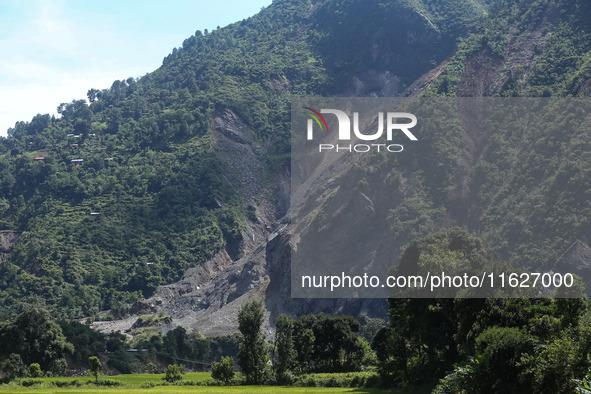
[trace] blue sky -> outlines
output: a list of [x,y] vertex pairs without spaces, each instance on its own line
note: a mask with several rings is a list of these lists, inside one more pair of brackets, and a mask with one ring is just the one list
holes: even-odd
[[159,67],[163,58],[197,30],[212,30],[254,15],[263,7],[271,4],[270,0],[48,0],[0,0],[0,135],[5,135],[8,128],[13,127],[16,121],[29,121],[37,113],[55,114],[58,104],[86,97],[86,92],[91,88],[109,88],[114,80],[141,76]]

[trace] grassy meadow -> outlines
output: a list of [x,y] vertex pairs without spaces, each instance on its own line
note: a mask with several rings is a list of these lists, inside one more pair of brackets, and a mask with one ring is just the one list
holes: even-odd
[[[212,386],[213,380],[209,372],[184,373],[182,381],[175,385],[165,385],[163,378],[165,374],[130,374],[111,376],[99,376],[99,382],[117,382],[110,385],[95,385],[91,377],[65,377],[25,379],[19,380],[6,384],[0,385],[0,392],[21,393],[58,393],[62,392],[77,393],[154,393],[198,392],[203,393],[251,393],[255,394],[274,393],[363,393],[371,394],[390,393],[403,393],[420,394],[429,393],[433,387],[422,386],[401,388],[397,390],[384,390],[369,388],[330,387],[261,386]],[[329,376],[338,379],[351,378],[350,374],[345,373],[341,374],[320,374],[312,375],[320,382]]]

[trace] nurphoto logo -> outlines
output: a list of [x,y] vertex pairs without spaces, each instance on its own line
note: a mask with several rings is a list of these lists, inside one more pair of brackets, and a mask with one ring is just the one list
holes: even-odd
[[[361,132],[360,127],[359,112],[353,112],[352,117],[342,110],[336,109],[320,109],[320,112],[309,107],[302,107],[309,111],[308,115],[310,118],[307,122],[307,140],[311,141],[314,140],[314,129],[316,124],[321,131],[328,132],[328,124],[323,114],[328,114],[336,116],[338,135],[338,141],[351,141],[352,138],[351,129],[356,140],[376,142],[382,138],[384,133],[384,128],[386,131],[386,142],[392,142],[395,135],[401,133],[407,138],[412,141],[418,141],[417,137],[409,130],[417,125],[417,117],[411,113],[401,112],[379,112],[377,116],[377,130],[374,132]],[[318,146],[318,151],[349,152],[364,153],[372,151],[403,152],[403,145],[399,144],[379,143],[342,144],[328,143],[320,143]]]

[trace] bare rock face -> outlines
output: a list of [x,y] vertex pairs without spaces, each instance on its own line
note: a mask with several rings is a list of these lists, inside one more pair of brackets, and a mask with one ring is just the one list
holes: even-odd
[[154,313],[163,312],[173,317],[174,323],[191,330],[196,330],[207,335],[223,335],[235,332],[237,328],[237,313],[242,304],[250,299],[264,299],[269,280],[266,267],[266,245],[268,237],[278,225],[278,218],[286,213],[289,190],[289,172],[284,168],[276,173],[271,173],[266,163],[266,149],[255,140],[253,130],[248,127],[237,114],[227,108],[219,108],[214,114],[213,122],[214,126],[213,135],[215,146],[227,164],[229,169],[226,179],[248,203],[252,215],[247,221],[247,227],[242,233],[242,241],[227,246],[209,261],[186,271],[182,279],[175,283],[161,287],[151,298],[145,301]]
[[[237,316],[239,308],[246,302],[253,299],[263,300],[266,308],[264,330],[267,336],[271,339],[275,320],[282,313],[294,316],[319,312],[357,315],[364,313],[370,316],[386,316],[387,304],[385,300],[359,299],[292,299],[290,287],[291,277],[290,255],[291,251],[290,239],[289,214],[277,219],[285,208],[289,193],[289,170],[284,168],[274,175],[278,189],[272,189],[279,195],[274,200],[275,204],[259,197],[248,201],[256,212],[257,220],[247,220],[247,227],[242,233],[242,241],[236,246],[229,245],[204,264],[187,270],[182,279],[175,283],[160,287],[152,297],[136,304],[132,310],[133,315],[129,318],[115,322],[97,322],[92,326],[104,332],[130,330],[140,314],[154,314],[162,312],[172,317],[172,323],[167,329],[177,325],[211,336],[232,334],[237,331]],[[259,157],[250,146],[242,146],[244,165],[253,168],[260,164],[255,162]],[[238,142],[234,139],[225,139],[225,134],[215,136],[227,147]],[[252,182],[258,182],[259,187],[265,184],[256,177],[262,174],[254,172]],[[234,180],[235,173],[227,176]],[[240,124],[239,118],[233,124]],[[362,202],[367,205],[367,197]],[[263,172],[262,176],[270,176]]]
[[153,307],[153,313],[163,312],[173,317],[173,322],[190,330],[195,330],[208,336],[227,335],[237,331],[237,313],[244,302],[254,299],[263,300],[266,308],[264,330],[269,339],[272,335],[272,328],[279,314],[298,315],[323,312],[330,313],[358,315],[364,313],[370,316],[385,316],[387,309],[386,300],[359,299],[355,300],[337,299],[292,299],[290,292],[290,246],[286,223],[280,222],[276,230],[254,250],[235,262],[230,261],[226,252],[222,251],[203,266],[190,269],[179,282],[161,287],[154,296],[145,301]]
[[582,239],[577,240],[563,255],[557,265],[556,271],[562,273],[572,273],[578,275],[582,278],[584,283],[590,283],[591,279],[591,243],[589,237],[582,237]]
[[393,97],[399,95],[400,85],[401,81],[399,77],[389,71],[367,70],[354,77],[347,88],[346,96],[360,96]]
[[[157,311],[162,311],[173,317],[175,323],[189,329],[193,329],[208,335],[223,335],[235,332],[237,311],[244,302],[251,298],[263,298],[264,291],[268,283],[268,278],[265,274],[265,248],[261,247],[239,260],[227,265],[217,265],[207,276],[195,269],[188,271],[181,281],[161,288],[154,296],[147,301],[155,305]],[[213,259],[228,261],[226,252],[222,252]]]
[[12,245],[19,235],[20,234],[12,232],[8,232],[6,233],[0,233],[0,262],[3,260],[6,255],[10,253],[12,249]]

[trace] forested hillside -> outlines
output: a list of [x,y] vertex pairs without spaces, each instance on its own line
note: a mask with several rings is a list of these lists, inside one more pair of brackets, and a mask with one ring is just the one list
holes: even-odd
[[[523,268],[542,267],[546,269],[573,270],[589,279],[589,273],[582,269],[583,261],[575,256],[588,246],[590,231],[589,176],[589,127],[587,119],[576,126],[566,126],[567,118],[548,120],[546,124],[529,127],[526,119],[519,130],[464,136],[465,152],[455,158],[456,171],[449,190],[446,210],[456,221],[480,232],[496,256]],[[477,33],[462,41],[443,72],[426,91],[426,95],[489,96],[514,97],[589,96],[591,79],[591,4],[579,1],[535,1],[531,2],[502,2],[492,8],[493,17],[488,19]]]
[[[239,250],[243,230],[260,216],[262,200],[275,207],[282,197],[276,187],[277,170],[286,166],[288,157],[289,99],[291,95],[332,95],[348,90],[351,80],[371,70],[392,74],[391,94],[395,94],[454,51],[455,38],[468,33],[485,14],[485,4],[468,0],[460,2],[277,1],[254,17],[212,32],[197,32],[165,58],[161,68],[138,79],[115,81],[109,89],[89,89],[88,100],[76,100],[58,106],[59,118],[40,114],[28,122],[18,122],[0,142],[0,210],[2,230],[16,240],[0,266],[0,297],[3,313],[10,313],[24,296],[40,295],[63,317],[91,316],[102,310],[113,310],[116,317],[121,306],[151,295],[159,285],[177,280],[187,268],[197,266],[223,248]],[[238,169],[244,163],[232,163],[219,145],[213,132],[231,111],[253,134],[247,137],[230,135],[235,140],[246,139],[261,162],[256,191],[244,190],[246,181]],[[271,222],[285,213],[284,208],[272,208],[262,222]],[[370,94],[381,87],[368,84],[360,94]]]

